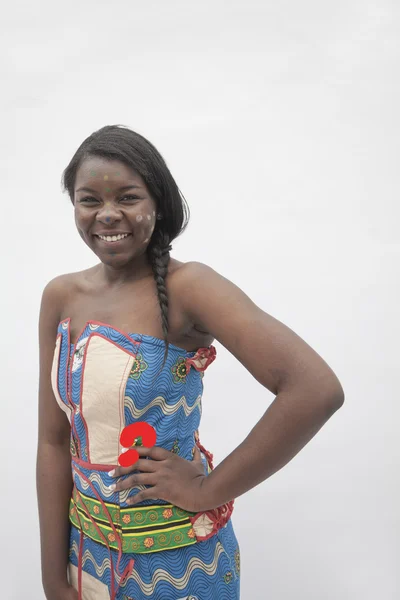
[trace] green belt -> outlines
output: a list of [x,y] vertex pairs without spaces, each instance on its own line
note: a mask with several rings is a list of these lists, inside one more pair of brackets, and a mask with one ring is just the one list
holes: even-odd
[[[118,535],[122,546],[122,553],[149,553],[169,549],[173,549],[198,543],[190,519],[195,514],[181,509],[171,504],[121,508],[119,505],[106,502],[102,503],[74,489],[70,504],[69,518],[72,524],[90,538],[103,545],[118,551]],[[112,529],[110,519],[113,524],[117,534]]]

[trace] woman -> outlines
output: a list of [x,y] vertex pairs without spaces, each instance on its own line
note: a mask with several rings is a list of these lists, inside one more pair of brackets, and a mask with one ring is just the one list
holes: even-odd
[[[178,261],[170,257],[171,243],[186,228],[188,211],[182,196],[161,155],[145,138],[123,126],[107,126],[92,134],[81,145],[63,174],[63,182],[73,204],[78,233],[101,262],[86,270],[56,277],[44,288],[39,319],[40,371],[37,483],[40,521],[43,584],[47,600],[184,600],[234,600],[239,598],[240,554],[231,519],[234,499],[256,486],[289,462],[345,401],[342,386],[328,364],[295,333],[255,305],[238,287],[202,263]],[[244,441],[214,469],[211,454],[200,444],[199,429],[204,372],[216,359],[215,338],[231,352],[260,383],[277,397]],[[132,427],[146,427],[155,434],[155,445],[144,435],[128,435]]]

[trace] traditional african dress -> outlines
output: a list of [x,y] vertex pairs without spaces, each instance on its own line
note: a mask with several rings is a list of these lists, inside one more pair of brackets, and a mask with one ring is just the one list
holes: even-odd
[[216,358],[216,348],[211,346],[191,352],[171,344],[166,362],[161,371],[165,347],[164,340],[148,335],[123,332],[106,323],[87,321],[74,345],[70,338],[70,317],[59,322],[51,374],[52,386],[57,402],[68,418],[71,426],[70,446],[73,489],[69,507],[70,534],[68,575],[71,583],[78,591],[79,600],[239,600],[240,572],[240,552],[231,519],[233,501],[210,511],[199,513],[188,512],[159,499],[146,500],[130,507],[126,500],[144,488],[140,486],[117,492],[108,487],[117,481],[107,473],[118,465],[118,458],[123,450],[120,440],[121,431],[131,423],[146,422],[156,430],[157,438],[156,445],[171,451],[188,460],[192,460],[195,446],[199,448],[206,476],[213,470],[212,455],[200,443],[198,431],[201,417],[204,372]]

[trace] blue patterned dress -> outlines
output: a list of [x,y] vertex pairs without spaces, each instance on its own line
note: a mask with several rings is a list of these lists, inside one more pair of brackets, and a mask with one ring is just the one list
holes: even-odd
[[96,321],[87,321],[75,344],[71,344],[70,321],[69,317],[59,323],[51,375],[53,391],[60,408],[66,413],[71,425],[71,463],[74,486],[69,511],[71,528],[68,572],[71,584],[78,590],[80,600],[238,600],[240,583],[240,552],[231,521],[233,502],[206,513],[190,513],[159,499],[146,500],[134,506],[127,505],[127,498],[138,493],[140,486],[119,492],[112,492],[108,487],[116,481],[107,474],[117,465],[121,451],[120,434],[125,426],[140,421],[148,422],[157,432],[157,445],[191,461],[196,444],[200,448],[206,476],[213,469],[212,456],[200,443],[198,432],[200,422],[204,371],[215,360],[216,352],[213,346],[189,352],[170,343],[167,361],[161,371],[165,345],[163,340],[147,335],[123,332],[107,324]]

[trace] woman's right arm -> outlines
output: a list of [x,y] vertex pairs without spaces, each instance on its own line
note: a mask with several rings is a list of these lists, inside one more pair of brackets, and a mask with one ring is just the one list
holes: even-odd
[[77,592],[68,584],[67,573],[69,542],[69,503],[73,486],[69,445],[70,433],[70,424],[65,414],[58,406],[51,385],[51,371],[59,320],[64,276],[60,276],[49,282],[43,291],[39,319],[39,353],[40,354],[38,440],[36,478],[40,528],[41,548],[42,582],[47,600],[72,600],[78,597]]

